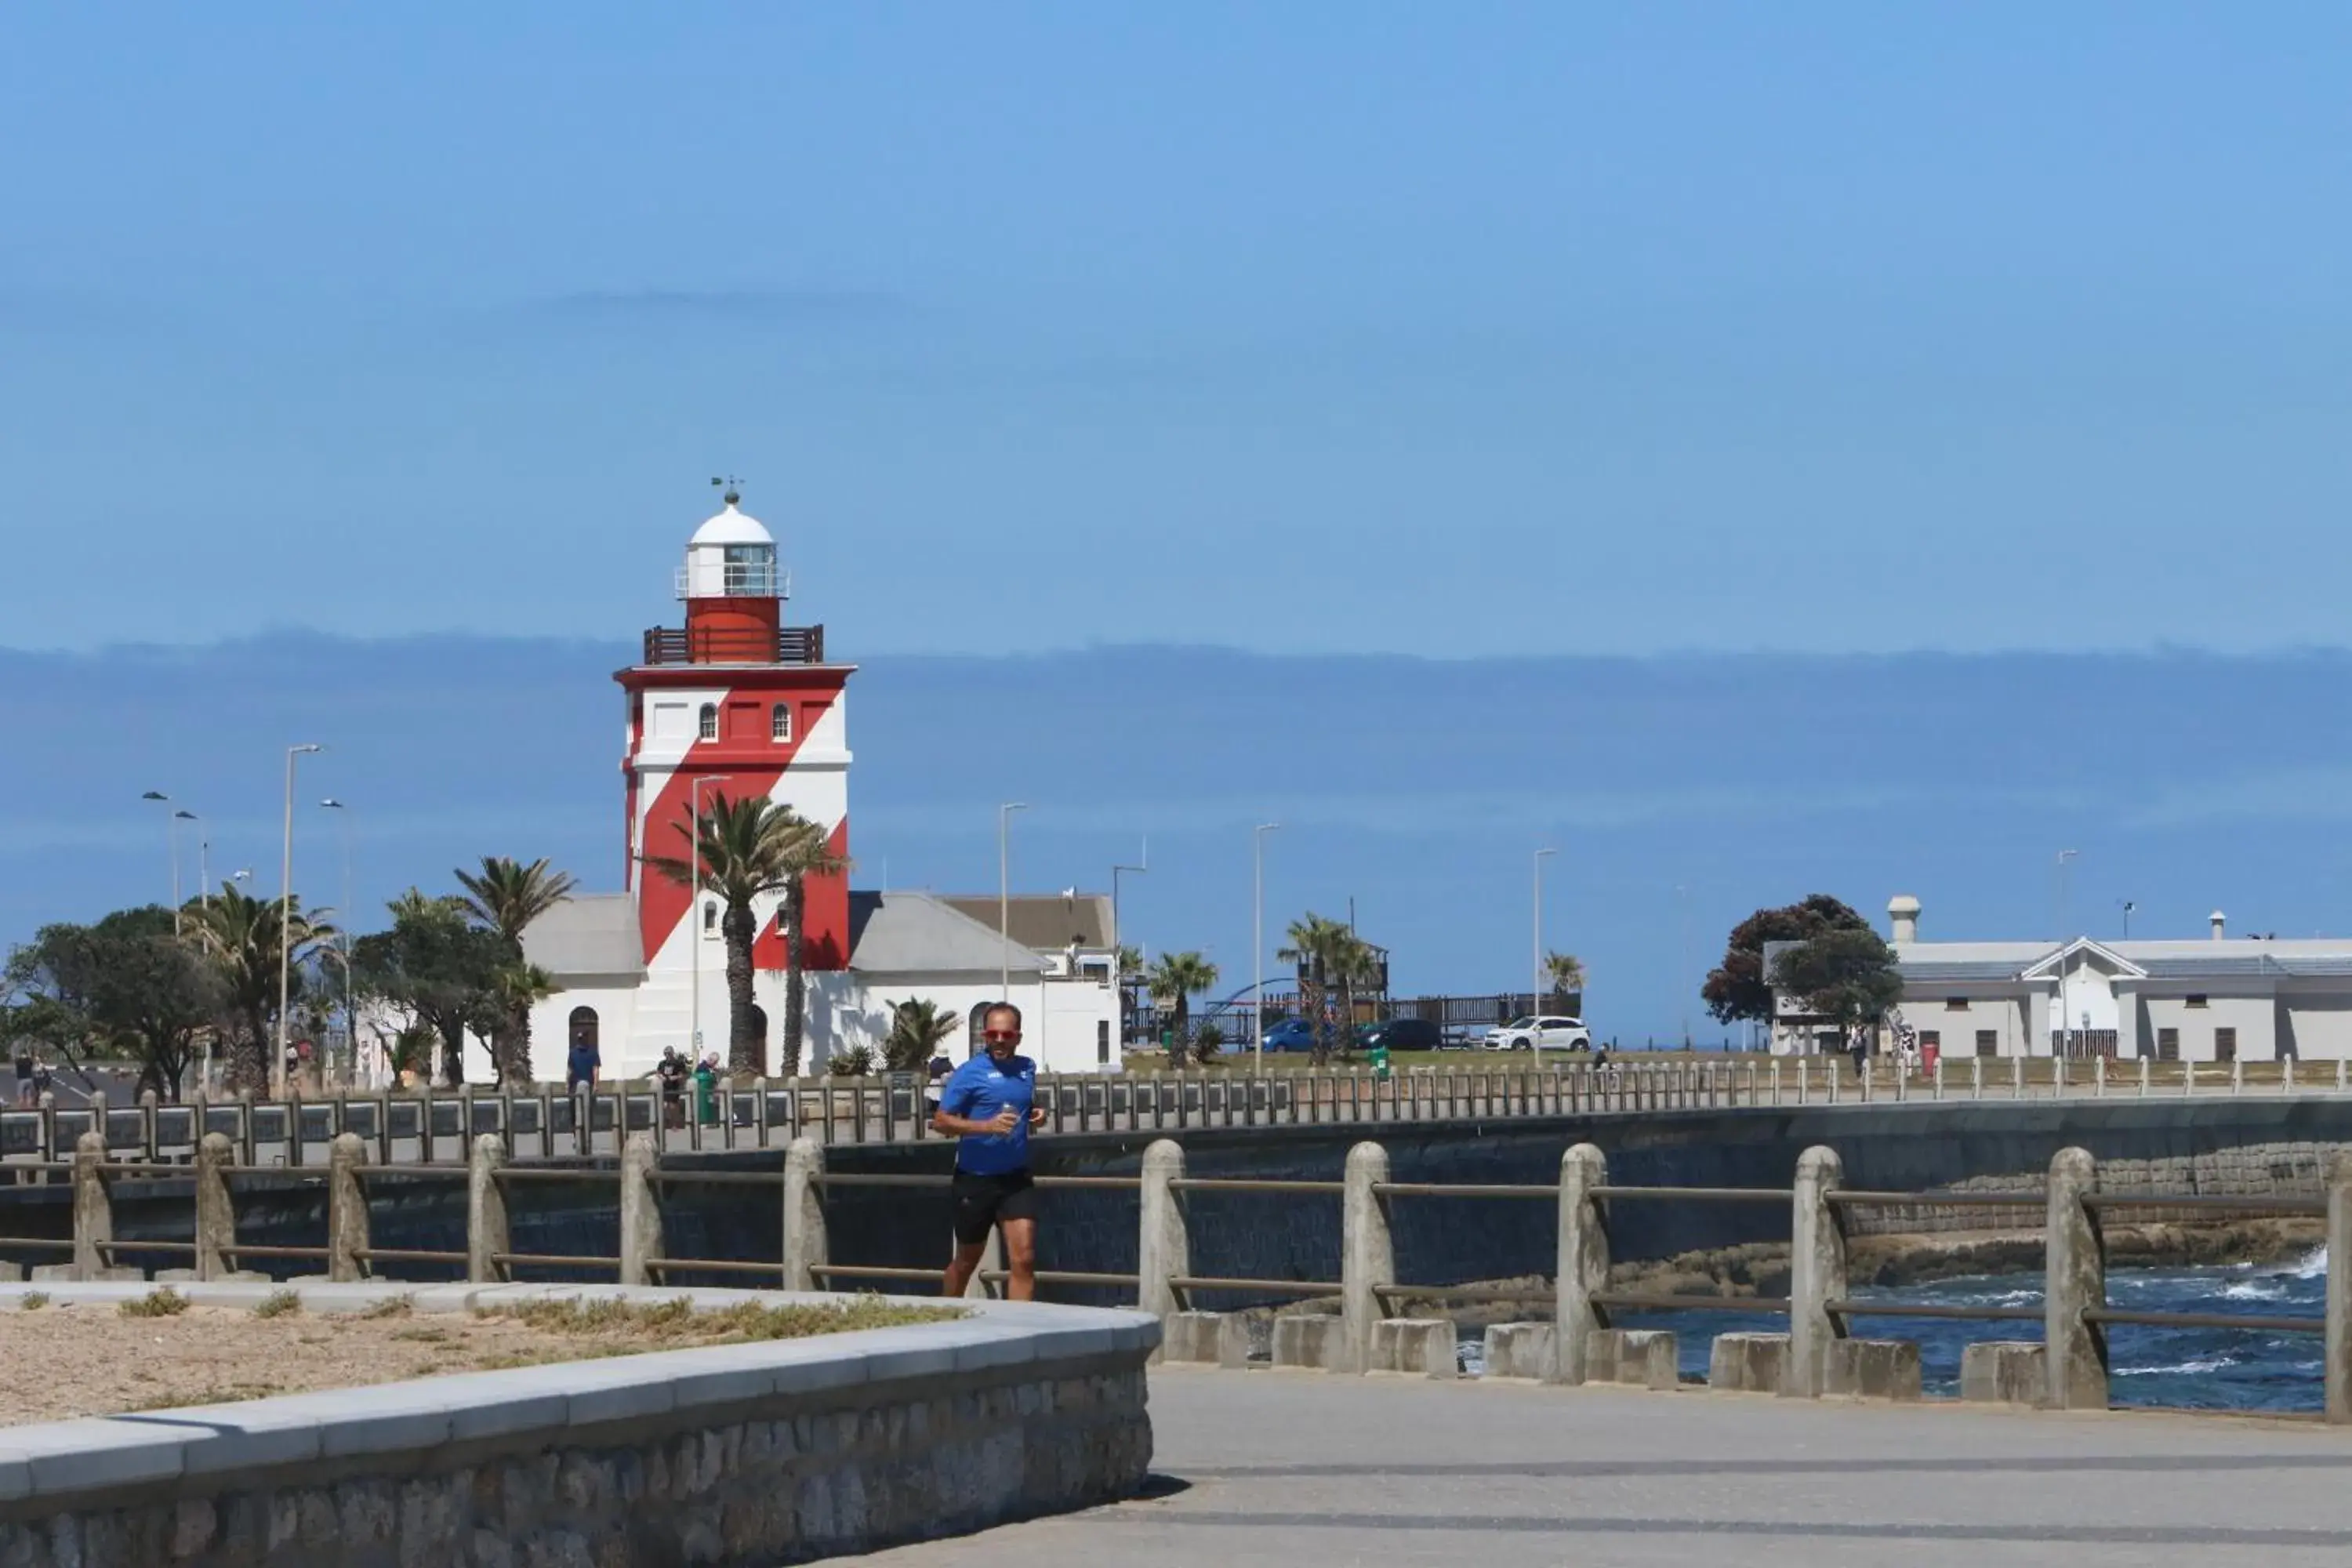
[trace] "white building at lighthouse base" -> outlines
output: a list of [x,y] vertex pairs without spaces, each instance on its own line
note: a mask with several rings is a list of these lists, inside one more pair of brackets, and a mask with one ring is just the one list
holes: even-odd
[[[927,999],[963,1024],[944,1047],[952,1059],[963,1060],[979,1040],[978,1014],[1003,996],[1024,1012],[1025,1053],[1045,1072],[1115,1071],[1120,1057],[1119,993],[1112,978],[1114,950],[1103,942],[1106,899],[1079,895],[1075,945],[1047,953],[1027,947],[926,892],[850,892],[850,965],[846,970],[805,972],[803,1073],[822,1075],[835,1058],[862,1046],[880,1058],[893,1004]],[[596,1042],[606,1078],[638,1078],[652,1072],[666,1047],[728,1059],[729,1023],[725,942],[715,931],[704,936],[688,966],[649,972],[642,958],[639,921],[632,894],[575,895],[542,916],[525,932],[526,957],[554,977],[560,990],[532,1009],[533,1077],[561,1082],[570,1043],[584,1028]],[[784,1012],[785,973],[755,967],[753,984],[767,1062],[774,1071]],[[1071,904],[1059,895],[1020,899],[1034,918],[1037,906]]]

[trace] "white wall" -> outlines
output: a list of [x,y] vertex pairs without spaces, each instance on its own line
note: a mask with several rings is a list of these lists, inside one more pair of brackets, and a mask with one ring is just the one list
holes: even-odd
[[2288,994],[2284,997],[2296,1052],[2302,1059],[2341,1059],[2352,1057],[2352,994]]
[[2239,1060],[2265,1061],[2274,1058],[2274,1003],[2271,994],[2228,995],[2208,993],[2207,1006],[2189,1007],[2185,990],[2172,990],[2170,994],[2144,994],[2147,1023],[2144,1048],[2150,1057],[2156,1056],[2162,1028],[2179,1030],[2179,1060],[2208,1062],[2215,1060],[2215,1029],[2233,1026],[2237,1031],[2237,1056]]

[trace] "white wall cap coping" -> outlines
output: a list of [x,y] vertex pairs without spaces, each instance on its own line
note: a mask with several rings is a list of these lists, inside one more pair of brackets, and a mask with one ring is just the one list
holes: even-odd
[[89,1417],[4,1429],[0,1434],[6,1458],[22,1457],[27,1467],[26,1497],[175,1479],[184,1472],[184,1451],[193,1439],[191,1434],[108,1417]]

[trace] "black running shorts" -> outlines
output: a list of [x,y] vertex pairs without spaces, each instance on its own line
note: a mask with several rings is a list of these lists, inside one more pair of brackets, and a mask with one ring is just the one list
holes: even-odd
[[1004,1221],[1035,1219],[1035,1188],[1032,1173],[1025,1169],[999,1174],[978,1174],[957,1171],[951,1182],[955,1241],[961,1246],[983,1244],[992,1227]]

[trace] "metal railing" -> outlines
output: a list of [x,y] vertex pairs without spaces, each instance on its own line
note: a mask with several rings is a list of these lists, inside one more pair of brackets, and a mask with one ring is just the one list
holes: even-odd
[[824,627],[744,627],[719,626],[647,628],[643,638],[643,663],[647,666],[676,665],[694,663],[820,665],[824,663]]
[[[2352,1063],[2111,1063],[1972,1058],[1906,1077],[1880,1061],[1860,1077],[1841,1058],[1711,1060],[1667,1056],[1657,1059],[1524,1066],[1480,1057],[1381,1078],[1362,1070],[1045,1075],[1036,1080],[1046,1135],[1647,1114],[1723,1110],[1841,1107],[1934,1101],[2352,1093]],[[828,1144],[928,1141],[930,1106],[918,1074],[876,1079],[762,1079],[720,1089],[706,1120],[695,1098],[666,1103],[652,1086],[624,1083],[571,1096],[559,1088],[428,1089],[282,1100],[236,1099],[110,1106],[101,1092],[82,1108],[0,1109],[0,1178],[64,1159],[85,1131],[103,1130],[110,1151],[146,1160],[190,1163],[205,1131],[227,1134],[247,1164],[320,1165],[332,1139],[349,1131],[369,1142],[375,1164],[432,1163],[489,1133],[517,1160],[615,1154],[629,1132],[648,1131],[662,1153],[778,1148],[804,1134]]]
[[[1308,1320],[1278,1320],[1275,1357],[1292,1360],[1333,1370],[1367,1371],[1377,1330],[1401,1302],[1523,1302],[1547,1307],[1553,1341],[1546,1374],[1566,1383],[1583,1382],[1593,1333],[1612,1329],[1613,1314],[1695,1311],[1779,1315],[1789,1322],[1783,1392],[1820,1395],[1833,1348],[1860,1319],[2043,1323],[2044,1405],[2074,1409],[2107,1404],[2107,1328],[2135,1326],[2324,1336],[2328,1419],[2352,1422],[2352,1292],[2331,1288],[2324,1317],[2126,1310],[2107,1300],[2102,1226],[2111,1215],[2263,1215],[2325,1217],[2331,1269],[2352,1252],[2352,1159],[2331,1165],[2322,1196],[2102,1192],[2093,1157],[2072,1148],[2053,1158],[2045,1189],[2045,1297],[2040,1309],[1949,1304],[1856,1296],[1848,1273],[1845,1240],[1852,1216],[1867,1209],[2016,1208],[2021,1194],[1846,1189],[1834,1150],[1808,1149],[1785,1189],[1612,1184],[1601,1150],[1583,1143],[1566,1151],[1557,1184],[1394,1182],[1384,1145],[1357,1143],[1339,1180],[1189,1176],[1181,1145],[1163,1139],[1148,1148],[1139,1175],[1040,1175],[1043,1192],[1136,1194],[1137,1265],[1133,1271],[1036,1270],[1038,1285],[1117,1290],[1160,1314],[1193,1311],[1204,1297],[1338,1300],[1341,1310],[1317,1339]],[[695,1271],[802,1289],[939,1280],[939,1268],[833,1261],[826,1200],[859,1189],[944,1195],[948,1173],[828,1172],[824,1145],[804,1135],[788,1146],[781,1173],[665,1167],[649,1131],[629,1134],[617,1162],[560,1167],[511,1165],[498,1136],[478,1136],[463,1162],[372,1166],[368,1142],[350,1132],[333,1141],[323,1173],[242,1162],[226,1133],[207,1133],[192,1165],[112,1157],[95,1131],[82,1134],[70,1161],[37,1163],[74,1184],[71,1237],[0,1237],[0,1254],[66,1256],[36,1272],[104,1278],[141,1258],[179,1260],[193,1279],[228,1278],[252,1264],[311,1263],[331,1279],[355,1279],[411,1264],[497,1282],[527,1268],[647,1284]],[[1615,1210],[1651,1204],[1766,1205],[1789,1212],[1791,1279],[1785,1298],[1622,1290],[1612,1284],[1610,1238]],[[1428,1202],[1540,1202],[1557,1208],[1558,1250],[1552,1284],[1541,1287],[1401,1279],[1391,1227],[1395,1205]],[[1339,1204],[1339,1279],[1221,1276],[1194,1268],[1189,1204],[1201,1195]],[[774,1258],[678,1257],[666,1247],[662,1192],[690,1187],[778,1192],[781,1244]],[[514,1247],[509,1194],[516,1186],[569,1184],[612,1189],[619,1217],[614,1254],[532,1252]],[[468,1200],[465,1250],[374,1247],[371,1189],[463,1182]],[[326,1235],[320,1245],[257,1244],[238,1237],[239,1199],[324,1181]],[[188,1237],[121,1237],[114,1233],[114,1199],[124,1187],[188,1180],[193,1220]],[[990,1261],[978,1278],[1001,1285],[1010,1275]]]

